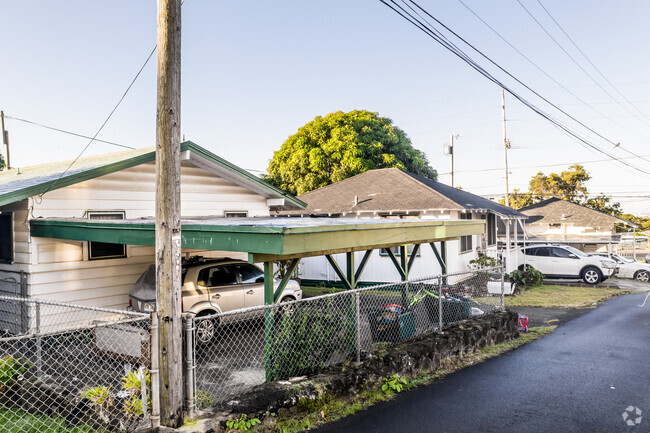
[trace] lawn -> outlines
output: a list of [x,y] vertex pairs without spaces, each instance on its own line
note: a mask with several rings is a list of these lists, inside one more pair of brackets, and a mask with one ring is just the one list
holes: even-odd
[[66,426],[65,420],[59,417],[50,417],[42,415],[33,415],[17,409],[0,409],[0,422],[2,425],[0,431],[11,433],[24,433],[28,432],[51,433],[65,432],[68,433],[88,433],[97,431],[86,426],[77,426],[79,427]]
[[594,306],[594,304],[608,299],[612,297],[629,293],[619,289],[595,287],[588,286],[584,287],[572,287],[560,285],[541,285],[525,290],[522,294],[515,296],[506,296],[505,301],[506,306],[522,306],[539,307],[562,308],[588,308]]

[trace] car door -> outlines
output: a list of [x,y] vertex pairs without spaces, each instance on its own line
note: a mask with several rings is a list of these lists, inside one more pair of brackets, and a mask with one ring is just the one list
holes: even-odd
[[244,294],[244,302],[246,307],[250,307],[259,306],[264,304],[264,275],[262,271],[254,265],[248,264],[238,264],[237,268],[241,282],[242,289]]
[[207,295],[205,300],[209,300],[211,304],[216,304],[222,312],[244,308],[245,306],[244,292],[242,286],[239,282],[237,276],[237,271],[234,264],[216,265],[203,268],[198,272],[197,284],[201,289],[205,289]]
[[530,263],[532,266],[546,276],[554,275],[553,268],[553,264],[551,256],[549,247],[537,247],[537,249],[534,258],[534,264]]
[[581,269],[579,258],[571,252],[561,247],[553,247],[551,250],[552,263],[554,275],[578,277]]

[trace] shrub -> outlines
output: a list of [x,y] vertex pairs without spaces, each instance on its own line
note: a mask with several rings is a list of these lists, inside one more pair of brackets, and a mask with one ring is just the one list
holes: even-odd
[[21,359],[17,359],[9,355],[4,357],[0,358],[0,392],[12,386],[28,368],[31,364]]
[[323,305],[309,305],[316,308],[297,309],[291,316],[276,312],[272,332],[265,349],[265,360],[267,368],[267,379],[271,381],[287,379],[292,376],[311,374],[328,365],[333,356],[340,351],[343,356],[354,350],[354,333],[351,328],[354,324],[354,305],[351,301],[345,306],[337,308],[330,299],[326,299]]
[[500,265],[501,261],[495,258],[490,257],[480,251],[478,254],[478,258],[470,260],[469,265],[468,263],[468,268],[472,270],[478,270],[486,268],[492,268]]
[[[144,415],[141,397],[141,381],[138,369],[129,371],[126,376],[122,378],[122,389],[129,394],[128,400],[125,402],[124,409],[125,415],[129,418],[137,418]],[[149,390],[151,383],[150,374],[147,369],[145,372],[145,385]],[[150,402],[149,395],[147,395],[147,407],[150,407]]]
[[544,277],[542,273],[531,266],[527,265],[522,269],[516,270],[507,275],[520,289],[524,289],[540,284],[543,280]]

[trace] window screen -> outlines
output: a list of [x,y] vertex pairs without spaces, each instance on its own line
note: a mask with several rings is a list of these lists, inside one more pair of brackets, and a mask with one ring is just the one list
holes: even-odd
[[[99,259],[120,258],[126,257],[126,246],[123,244],[119,244],[103,242],[89,242],[89,260]],[[111,220],[124,219],[124,212],[88,212],[89,219],[106,219]]]
[[[461,236],[460,239],[460,252],[467,252],[472,250],[473,246],[472,242],[473,238],[474,237],[470,235],[468,236]],[[460,214],[460,219],[463,220],[471,220],[472,218],[472,214],[470,213],[466,213],[464,214]]]

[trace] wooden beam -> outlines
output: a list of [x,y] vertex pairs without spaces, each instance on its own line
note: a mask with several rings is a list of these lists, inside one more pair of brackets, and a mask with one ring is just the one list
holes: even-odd
[[387,248],[386,250],[389,257],[398,271],[402,280],[406,280],[406,274],[404,269],[402,268],[400,263],[395,256],[393,252],[390,248]]
[[181,297],[180,151],[180,120],[181,96],[180,92],[181,46],[181,0],[158,0],[158,51],[156,149],[156,216],[155,229],[156,261],[157,311],[160,318],[159,325],[160,341],[159,345],[161,424],[175,428],[183,424],[183,375]]
[[334,259],[331,255],[325,255],[325,256],[327,260],[333,268],[338,277],[339,277],[347,290],[352,290],[353,288],[346,276],[342,271]]
[[419,253],[420,245],[421,244],[415,244],[415,245],[408,262],[408,266],[407,267],[409,272],[410,272],[414,263],[414,260],[418,253]]
[[278,303],[279,298],[291,277],[295,269],[298,264],[300,259],[296,258],[291,261],[290,265],[287,269],[285,274],[281,280],[273,296],[273,303]]
[[355,281],[358,283],[369,259],[373,250],[367,250],[364,255],[355,274]]

